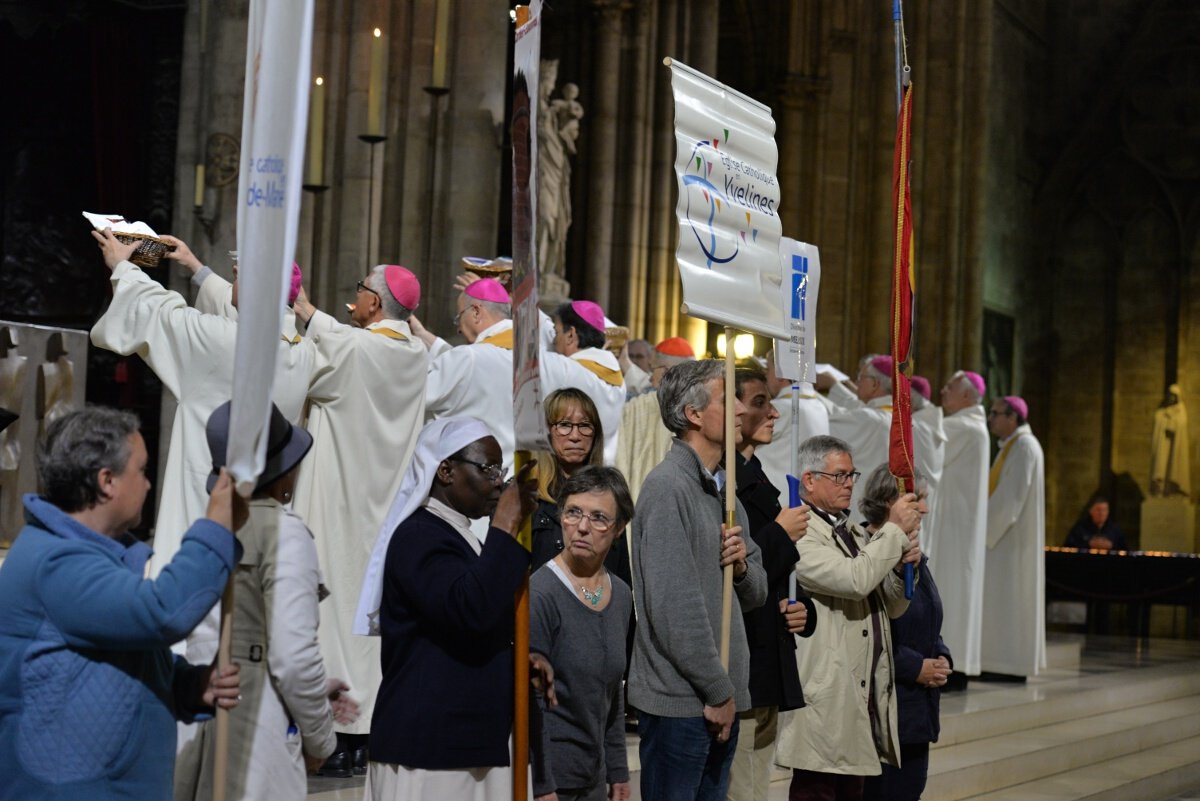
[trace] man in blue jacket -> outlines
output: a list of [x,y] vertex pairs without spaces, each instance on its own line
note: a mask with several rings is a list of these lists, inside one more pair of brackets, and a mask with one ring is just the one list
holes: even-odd
[[138,523],[150,482],[146,477],[147,451],[135,415],[93,406],[52,422],[38,452],[38,472],[43,495],[25,495],[26,523],[0,570],[0,718],[0,799],[142,799],[166,801],[171,798],[177,720],[190,721],[212,714],[214,703],[230,709],[238,702],[237,665],[220,673],[212,666],[194,666],[171,654],[168,645],[185,637],[217,601],[241,552],[232,530],[246,521],[244,504],[235,515],[232,483],[224,471],[212,494],[206,516],[190,528],[177,555],[155,580],[144,579],[150,549],[127,532]]

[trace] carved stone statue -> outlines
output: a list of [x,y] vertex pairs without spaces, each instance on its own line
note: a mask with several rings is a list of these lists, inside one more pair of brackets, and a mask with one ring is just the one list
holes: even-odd
[[1165,403],[1155,412],[1151,461],[1151,478],[1149,492],[1151,497],[1190,496],[1190,475],[1189,442],[1186,410],[1181,398],[1180,386],[1173,383],[1169,388]]
[[572,220],[570,185],[571,173],[570,158],[576,154],[576,144],[584,111],[578,100],[579,90],[574,83],[563,85],[560,98],[550,99],[557,80],[557,60],[541,61],[538,113],[538,167],[539,171],[537,236],[538,246],[539,278],[546,283],[547,294],[568,294],[569,286],[564,279],[567,234]]

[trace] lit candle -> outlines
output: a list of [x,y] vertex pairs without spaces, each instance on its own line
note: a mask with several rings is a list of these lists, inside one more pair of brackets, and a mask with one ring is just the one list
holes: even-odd
[[205,183],[205,167],[203,163],[195,165],[194,206],[201,207],[204,205]]
[[324,186],[323,167],[323,159],[325,124],[325,89],[322,77],[316,77],[310,100],[308,135],[307,141],[308,163],[307,174],[304,183],[311,186]]
[[446,70],[450,4],[450,0],[438,0],[436,9],[432,75],[431,85],[436,88],[446,88]]
[[385,41],[380,28],[375,28],[371,44],[370,59],[370,73],[368,91],[368,115],[366,136],[383,136],[382,121],[383,117],[384,97]]

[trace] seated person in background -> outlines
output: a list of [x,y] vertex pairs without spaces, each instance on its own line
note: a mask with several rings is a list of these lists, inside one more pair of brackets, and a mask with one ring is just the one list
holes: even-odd
[[127,532],[138,525],[150,483],[145,474],[148,454],[134,414],[101,407],[86,407],[51,423],[38,450],[37,467],[41,494],[24,496],[27,523],[0,568],[0,715],[0,799],[138,799],[168,801],[172,798],[177,719],[188,722],[212,715],[214,703],[230,710],[240,698],[237,663],[221,673],[213,665],[191,665],[168,648],[188,634],[217,602],[243,550],[232,533],[245,522],[245,504],[236,503],[231,479],[222,469],[203,518],[191,525],[174,556],[155,579],[144,578],[151,549]]
[[1088,501],[1079,519],[1072,528],[1065,542],[1066,547],[1083,549],[1128,551],[1124,534],[1118,525],[1110,519],[1110,507],[1108,499],[1100,493],[1096,493]]

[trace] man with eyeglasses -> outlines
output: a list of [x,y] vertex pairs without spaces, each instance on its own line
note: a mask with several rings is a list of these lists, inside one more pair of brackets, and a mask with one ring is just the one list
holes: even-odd
[[[869,355],[860,362],[857,382],[836,382],[829,373],[818,374],[817,390],[828,390],[828,399],[837,407],[829,414],[829,434],[848,443],[858,466],[865,474],[887,461],[892,414],[892,383],[893,361],[889,355]],[[858,505],[863,489],[856,485],[849,506],[851,518],[859,520]]]
[[316,350],[316,362],[308,391],[309,409],[307,427],[314,440],[311,453],[300,468],[293,507],[313,530],[324,580],[332,596],[321,605],[320,644],[326,668],[363,694],[359,722],[338,727],[339,747],[324,769],[328,775],[346,776],[350,770],[366,771],[366,738],[381,674],[379,640],[353,636],[351,625],[371,549],[409,461],[424,420],[425,392],[428,358],[426,347],[412,332],[407,321],[420,299],[420,283],[410,271],[398,265],[377,265],[357,286],[349,325],[338,322],[328,314],[315,308],[302,290],[295,303],[296,316],[307,324],[307,336]]
[[982,678],[1014,679],[1021,681],[1046,667],[1044,608],[1045,588],[1044,557],[1044,458],[1042,449],[1027,422],[1028,406],[1022,398],[1012,395],[994,399],[988,415],[988,426],[1000,446],[988,478],[987,529],[987,550],[984,584],[982,629],[985,633],[981,653]]
[[794,771],[788,801],[857,801],[862,797],[864,776],[881,774],[880,761],[898,766],[899,742],[892,651],[889,640],[889,618],[897,618],[907,610],[902,573],[903,564],[919,564],[921,553],[917,535],[924,502],[912,493],[900,497],[890,509],[888,521],[872,536],[847,518],[853,489],[860,475],[847,442],[831,436],[816,436],[802,443],[799,453],[801,496],[810,510],[807,534],[798,541],[795,574],[817,607],[818,625],[810,641],[797,651],[797,664],[807,706],[794,711],[780,729],[775,762]]

